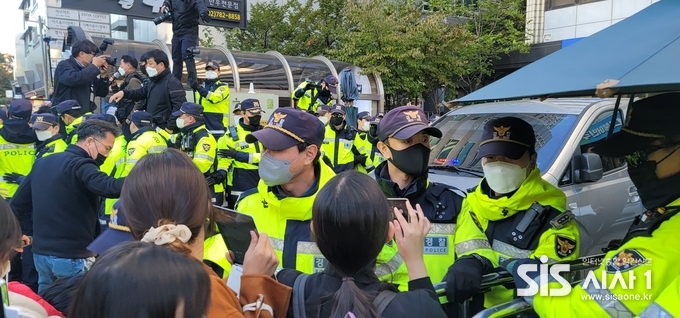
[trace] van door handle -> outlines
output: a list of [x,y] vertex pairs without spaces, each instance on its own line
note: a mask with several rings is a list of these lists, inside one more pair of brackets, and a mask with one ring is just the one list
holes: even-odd
[[629,199],[628,200],[629,203],[636,203],[640,201],[640,199],[636,186],[630,186],[628,190]]

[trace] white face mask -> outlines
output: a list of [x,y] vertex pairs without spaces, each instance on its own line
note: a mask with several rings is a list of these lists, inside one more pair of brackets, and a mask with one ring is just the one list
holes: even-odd
[[181,129],[185,127],[185,124],[184,119],[180,118],[177,118],[176,121],[176,126]]
[[369,131],[370,129],[370,122],[367,121],[363,123],[362,129],[364,131]]
[[243,116],[234,116],[234,122],[236,123],[240,122],[240,121],[242,117]]
[[158,71],[154,68],[147,66],[146,69],[147,73],[149,77],[155,77],[158,73]]
[[216,72],[214,71],[206,71],[205,74],[206,79],[211,80],[216,79],[218,76]]
[[482,166],[486,180],[491,189],[498,194],[506,194],[517,190],[526,178],[527,168],[522,168],[514,164],[500,161],[495,161]]
[[35,133],[39,141],[44,141],[52,137],[52,132],[51,132],[48,130],[35,130]]
[[121,76],[125,75],[125,70],[121,67],[123,66],[119,67],[117,71]]
[[324,116],[320,116],[318,117],[321,122],[325,125],[328,123],[328,118]]

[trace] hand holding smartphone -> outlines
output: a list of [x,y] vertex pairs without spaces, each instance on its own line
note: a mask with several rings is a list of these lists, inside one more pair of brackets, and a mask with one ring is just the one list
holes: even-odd
[[[394,211],[394,208],[397,208],[407,222],[411,223],[411,219],[409,214],[407,204],[408,206],[408,200],[405,198],[388,198],[388,203],[390,207],[391,211]],[[396,220],[396,215],[395,218]]]
[[214,220],[227,247],[232,254],[234,263],[235,264],[243,265],[246,252],[251,244],[251,231],[258,233],[253,219],[251,216],[229,209],[219,206],[213,205],[215,214]]

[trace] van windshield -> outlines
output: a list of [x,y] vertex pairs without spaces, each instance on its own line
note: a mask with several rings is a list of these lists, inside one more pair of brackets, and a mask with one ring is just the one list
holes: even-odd
[[571,132],[577,119],[576,115],[561,114],[517,113],[495,114],[450,114],[440,119],[433,125],[441,130],[443,134],[442,138],[432,138],[431,143],[433,165],[451,165],[461,168],[482,172],[481,160],[476,157],[484,125],[487,121],[502,117],[513,116],[523,119],[532,125],[536,134],[536,147],[538,154],[537,164],[541,172],[547,171],[559,154]]

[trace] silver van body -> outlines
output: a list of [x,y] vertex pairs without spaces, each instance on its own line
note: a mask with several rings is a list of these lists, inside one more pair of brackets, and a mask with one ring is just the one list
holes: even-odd
[[[480,104],[458,108],[448,113],[432,124],[443,131],[443,138],[433,138],[429,180],[452,185],[464,190],[472,188],[479,183],[482,172],[480,160],[476,156],[484,123],[490,119],[508,116],[516,116],[528,121],[534,128],[537,138],[538,166],[542,174],[543,179],[560,188],[567,196],[568,209],[574,213],[581,228],[581,241],[580,256],[600,254],[611,240],[623,238],[634,217],[643,211],[637,190],[629,179],[624,158],[603,158],[589,151],[599,142],[605,140],[610,127],[615,104],[613,99],[580,98],[570,99],[523,100]],[[622,104],[617,114],[615,132],[622,128],[626,107]]]

